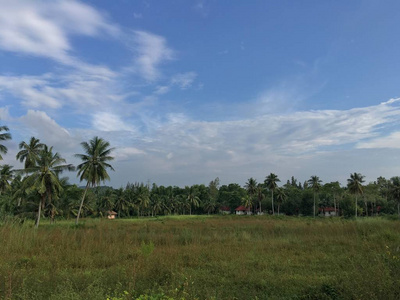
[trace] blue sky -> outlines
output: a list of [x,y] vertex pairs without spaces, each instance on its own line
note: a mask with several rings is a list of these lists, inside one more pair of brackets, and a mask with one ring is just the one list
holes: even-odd
[[[81,152],[80,143],[97,135],[106,139],[116,148],[114,166],[110,184],[116,187],[135,181],[181,186],[209,182],[218,176],[222,183],[236,182],[243,185],[250,176],[262,182],[267,174],[274,171],[284,182],[293,175],[301,182],[316,174],[325,182],[339,180],[344,185],[351,172],[361,172],[369,182],[382,175],[389,178],[400,174],[400,109],[399,105],[400,89],[400,20],[397,15],[400,5],[398,1],[201,1],[0,1],[0,122],[10,127],[14,139],[7,143],[10,152],[4,156],[4,162],[20,167],[15,158],[19,142],[34,136],[51,145],[70,163],[79,163],[72,154]],[[69,174],[71,182],[78,182],[73,173]]]

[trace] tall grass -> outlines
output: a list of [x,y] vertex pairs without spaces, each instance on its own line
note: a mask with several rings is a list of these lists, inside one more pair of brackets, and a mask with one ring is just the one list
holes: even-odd
[[277,218],[267,216],[253,217],[224,216],[220,217],[163,218],[140,220],[87,220],[83,225],[75,226],[67,222],[43,226],[37,230],[33,230],[33,224],[5,224],[0,227],[0,298],[5,299],[103,299],[114,297],[121,299],[134,299],[142,295],[153,295],[154,299],[162,299],[168,296],[174,299],[376,299],[398,299],[400,294],[400,222],[381,219],[344,220],[340,219]]

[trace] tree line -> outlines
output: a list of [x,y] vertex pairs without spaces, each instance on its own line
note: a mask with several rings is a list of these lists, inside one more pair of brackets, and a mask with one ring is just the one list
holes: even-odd
[[[73,213],[76,218],[76,224],[78,224],[87,191],[90,187],[94,187],[109,179],[107,169],[114,169],[108,162],[114,159],[110,155],[114,148],[110,148],[110,144],[99,137],[95,137],[88,142],[81,142],[85,154],[74,155],[82,161],[77,167],[67,163],[65,159],[51,147],[42,143],[36,137],[31,137],[29,142],[22,141],[19,145],[20,150],[15,158],[24,164],[24,168],[15,170],[10,165],[5,164],[0,167],[0,211],[2,215],[12,215],[22,217],[35,218],[35,227],[39,226],[42,215],[46,216],[51,222],[55,222],[56,216],[60,216],[61,198],[69,199],[71,186],[68,182],[68,178],[59,176],[65,171],[76,171],[80,181],[87,181],[86,187],[83,191],[76,186],[73,195],[80,198],[79,205],[74,204],[68,200],[68,211]],[[0,126],[0,141],[11,140],[8,126]],[[6,154],[8,150],[6,146],[0,144],[0,154]]]
[[[208,185],[198,184],[182,188],[177,186],[159,186],[154,183],[129,183],[125,186],[117,189],[99,185],[109,179],[108,170],[114,170],[110,162],[114,159],[111,155],[113,150],[108,142],[96,136],[88,142],[81,142],[84,154],[75,154],[82,162],[75,167],[67,163],[53,148],[41,143],[39,139],[32,137],[29,142],[21,142],[16,159],[25,164],[23,169],[14,170],[12,166],[5,164],[0,167],[0,216],[23,219],[28,218],[35,219],[38,227],[42,216],[53,223],[58,219],[75,219],[77,224],[80,217],[105,217],[109,211],[114,211],[121,217],[198,214],[210,214],[221,213],[221,208],[234,212],[237,207],[242,206],[254,214],[276,214],[316,216],[327,208],[332,208],[339,215],[348,217],[353,216],[374,216],[378,214],[400,214],[400,177],[396,176],[389,179],[382,177],[365,185],[364,175],[357,173],[351,173],[346,186],[340,186],[338,181],[325,183],[315,174],[303,183],[293,177],[284,184],[279,187],[280,180],[277,174],[271,173],[265,177],[264,181],[259,183],[253,178],[249,178],[242,186],[236,183],[221,186],[218,178],[212,180]],[[86,184],[83,188],[70,183],[66,177],[61,177],[62,171],[70,171],[77,170],[77,177]],[[8,128],[4,125],[0,130],[0,141],[11,139]],[[7,148],[0,144],[0,154],[7,154]]]

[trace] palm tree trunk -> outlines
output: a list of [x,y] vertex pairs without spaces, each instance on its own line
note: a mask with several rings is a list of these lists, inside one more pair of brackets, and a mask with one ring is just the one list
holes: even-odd
[[314,200],[313,211],[313,215],[315,219],[316,206],[315,208],[315,192],[314,195]]
[[333,196],[334,204],[335,216],[339,215],[337,214],[336,205],[336,201],[335,196]]
[[41,198],[40,202],[39,203],[38,214],[35,226],[37,229],[39,226],[41,214],[41,209],[43,205],[45,197],[45,196],[44,194]]
[[89,183],[88,181],[83,195],[82,198],[78,212],[75,224],[77,225],[79,221],[79,219],[83,205],[86,194],[89,187]]
[[280,204],[278,202],[278,217],[280,214]]
[[355,216],[357,219],[357,195],[355,198]]
[[274,216],[274,206],[273,193],[273,189],[271,190],[272,198],[272,212]]
[[398,215],[400,219],[400,203],[399,201],[397,206],[398,210]]

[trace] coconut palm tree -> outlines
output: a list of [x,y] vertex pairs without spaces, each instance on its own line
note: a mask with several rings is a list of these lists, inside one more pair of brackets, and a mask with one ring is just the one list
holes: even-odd
[[0,173],[0,194],[10,190],[11,186],[11,183],[14,177],[14,172],[12,169],[13,167],[7,164],[1,166]]
[[31,137],[29,144],[23,141],[19,144],[19,149],[22,149],[16,154],[16,159],[20,161],[21,162],[25,161],[24,167],[26,168],[33,167],[35,164],[38,158],[39,152],[44,149],[44,144],[40,143],[40,140],[35,138],[36,137]]
[[316,194],[319,190],[321,188],[321,184],[322,182],[319,178],[318,176],[314,175],[310,177],[310,178],[307,182],[313,190],[314,197],[313,208],[313,215],[315,219],[316,211]]
[[390,192],[392,196],[397,203],[398,215],[400,219],[400,178],[399,176],[395,176],[390,179]]
[[354,174],[350,174],[350,178],[348,180],[347,178],[348,184],[349,185],[347,185],[350,192],[351,193],[355,195],[355,216],[357,219],[357,196],[363,194],[363,188],[362,184],[364,181],[364,176],[359,173],[352,173]]
[[40,222],[41,211],[45,206],[46,200],[51,205],[53,197],[57,197],[62,190],[62,186],[58,175],[66,170],[73,171],[74,167],[70,164],[66,164],[66,160],[61,157],[59,153],[53,154],[53,147],[48,148],[45,144],[44,149],[39,152],[37,161],[35,165],[23,170],[26,173],[30,174],[24,182],[27,192],[36,191],[40,196],[37,219],[35,227],[38,227]]
[[85,190],[83,194],[79,210],[77,216],[76,220],[76,224],[78,224],[81,211],[86,194],[90,186],[94,187],[103,182],[110,179],[106,169],[114,170],[112,166],[108,162],[115,158],[110,155],[114,148],[110,148],[110,143],[96,136],[88,142],[82,142],[81,144],[84,150],[85,154],[76,154],[75,157],[81,158],[82,163],[77,166],[78,170],[77,176],[80,177],[80,181],[84,180],[87,182]]
[[186,186],[185,188],[186,198],[189,203],[190,207],[189,206],[190,214],[191,216],[192,206],[197,207],[200,205],[200,201],[199,197],[198,197],[195,189],[193,186],[189,187]]
[[257,192],[257,182],[253,177],[249,178],[245,185],[245,188],[247,192],[251,199],[254,199],[254,197]]
[[[9,140],[12,138],[10,133],[8,133],[9,129],[7,126],[0,126],[0,137],[0,141],[4,141]],[[1,144],[0,145],[0,160],[4,159],[3,158],[1,155],[1,153],[4,154],[6,154],[8,151],[7,147]],[[1,132],[5,131],[5,133],[1,133]]]
[[251,209],[253,205],[253,199],[249,196],[251,195],[245,195],[241,200],[242,205],[251,213]]
[[282,188],[277,188],[276,191],[276,200],[278,204],[278,216],[280,213],[280,205],[287,200],[287,196],[284,189]]
[[264,190],[262,184],[258,184],[256,194],[257,192],[257,199],[259,203],[259,214],[263,213],[262,212],[262,202],[265,198]]
[[267,176],[264,182],[269,190],[271,191],[272,207],[272,211],[274,216],[274,191],[277,187],[277,182],[281,182],[280,181],[277,175],[272,173],[269,173],[271,174]]

